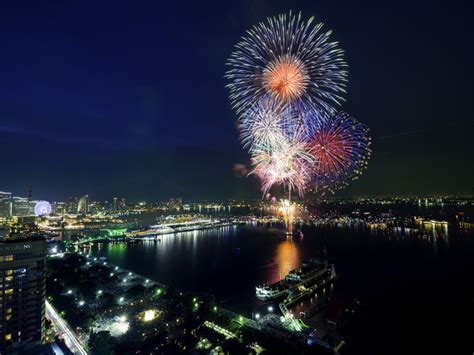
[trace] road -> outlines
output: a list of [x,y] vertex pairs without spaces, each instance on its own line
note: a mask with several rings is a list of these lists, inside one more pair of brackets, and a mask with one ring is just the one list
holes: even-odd
[[67,323],[63,320],[51,304],[46,300],[46,317],[50,319],[56,332],[60,334],[64,339],[66,344],[70,350],[73,354],[87,355],[88,353],[84,348],[84,347],[78,339],[74,332],[70,328]]

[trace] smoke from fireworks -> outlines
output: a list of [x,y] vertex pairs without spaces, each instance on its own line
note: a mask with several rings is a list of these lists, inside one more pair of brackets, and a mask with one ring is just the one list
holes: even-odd
[[323,32],[323,23],[315,23],[313,16],[305,23],[301,18],[301,13],[297,15],[290,13],[267,19],[266,23],[262,22],[247,31],[247,36],[239,42],[227,63],[230,67],[225,76],[231,82],[227,85],[230,90],[230,97],[232,105],[237,112],[241,113],[251,107],[264,96],[269,95],[280,104],[298,104],[304,108],[313,107],[319,111],[334,113],[334,107],[340,104],[343,100],[347,78],[346,64],[343,58],[343,51],[338,47],[338,43],[330,41],[331,31]]

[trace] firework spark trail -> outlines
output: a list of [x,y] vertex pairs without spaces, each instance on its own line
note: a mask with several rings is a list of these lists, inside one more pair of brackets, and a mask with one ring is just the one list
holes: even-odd
[[336,116],[332,117],[325,121],[320,122],[320,125],[314,129],[309,138],[309,151],[313,155],[315,163],[314,168],[316,190],[320,189],[344,186],[350,180],[358,177],[366,167],[371,154],[370,146],[371,144],[371,139],[368,134],[368,128],[346,113],[341,112]]
[[230,90],[230,97],[233,108],[240,114],[252,106],[263,96],[270,94],[277,102],[285,104],[299,104],[305,108],[311,107],[331,114],[335,112],[335,106],[339,106],[343,101],[347,79],[346,64],[343,57],[343,51],[339,48],[338,43],[330,41],[331,31],[323,32],[323,23],[315,23],[313,16],[306,23],[302,20],[300,12],[297,16],[291,13],[272,18],[268,18],[266,23],[262,22],[247,31],[247,35],[236,45],[236,49],[232,54],[227,63],[230,68],[224,76],[231,81],[227,86]]
[[297,16],[291,13],[269,18],[250,29],[238,44],[226,64],[230,67],[224,77],[229,80],[230,100],[239,117],[240,138],[245,149],[249,151],[253,168],[252,173],[260,178],[264,195],[275,185],[286,185],[291,201],[291,191],[297,191],[301,197],[308,188],[332,191],[345,185],[360,174],[365,167],[370,156],[370,140],[367,127],[345,113],[336,114],[336,107],[342,103],[347,79],[346,63],[338,43],[330,41],[331,31],[322,31],[323,24],[315,22],[313,17],[306,22],[302,20],[300,12]]
[[252,151],[252,163],[255,167],[252,173],[256,174],[262,181],[262,190],[264,194],[268,192],[273,185],[277,184],[286,185],[289,190],[296,190],[301,197],[311,180],[311,168],[314,164],[313,158],[308,149],[307,144],[302,138],[302,130],[297,130],[290,139],[282,136],[271,145],[258,147]]

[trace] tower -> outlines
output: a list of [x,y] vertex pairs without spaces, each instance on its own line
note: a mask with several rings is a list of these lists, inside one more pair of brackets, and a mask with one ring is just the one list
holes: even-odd
[[0,320],[1,324],[0,333],[0,353],[20,352],[27,351],[27,347],[41,344],[43,339],[45,307],[45,271],[46,243],[43,238],[13,238],[0,242],[0,272],[2,276],[0,284],[1,295]]

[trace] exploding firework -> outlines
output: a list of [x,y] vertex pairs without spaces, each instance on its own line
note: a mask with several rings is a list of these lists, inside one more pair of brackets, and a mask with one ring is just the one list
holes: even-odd
[[302,20],[301,14],[295,15],[290,12],[267,20],[253,27],[236,47],[227,63],[230,67],[225,76],[229,80],[230,100],[239,117],[240,138],[244,147],[249,151],[253,167],[252,173],[261,178],[264,196],[275,185],[286,185],[289,193],[288,202],[291,206],[291,191],[297,191],[301,197],[311,185],[315,190],[332,191],[345,185],[350,180],[356,178],[366,166],[370,153],[370,140],[367,127],[345,113],[336,114],[336,108],[343,100],[347,78],[346,64],[337,42],[330,41],[331,31],[323,31],[323,25],[311,18],[306,22]]
[[258,147],[252,151],[252,163],[254,166],[252,173],[256,174],[262,181],[262,192],[267,193],[274,184],[287,186],[289,190],[296,190],[301,197],[311,180],[311,168],[314,163],[306,143],[302,138],[302,134],[299,129],[289,138],[282,136],[274,144]]
[[347,181],[358,177],[367,166],[367,162],[370,157],[371,152],[370,148],[371,140],[368,134],[368,128],[346,113],[339,113],[339,114],[319,123],[319,124],[310,135],[308,142],[309,151],[313,157],[314,161],[313,171],[316,190],[323,190],[328,189],[332,191],[347,184]]
[[343,58],[343,51],[339,48],[338,43],[330,40],[331,31],[323,32],[323,23],[315,23],[313,16],[306,23],[302,20],[300,12],[297,16],[291,13],[269,18],[266,23],[262,22],[247,31],[247,36],[239,42],[227,63],[230,67],[225,76],[231,82],[227,85],[230,90],[230,98],[234,109],[240,114],[256,104],[263,97],[268,95],[277,102],[284,105],[295,104],[305,109],[311,107],[323,112],[334,113],[334,107],[339,105],[343,100],[347,78],[346,64]]
[[251,152],[257,151],[266,150],[277,145],[282,141],[291,136],[295,132],[297,125],[297,118],[296,111],[289,107],[282,107],[269,98],[264,98],[243,113],[239,120],[240,136],[243,146]]

